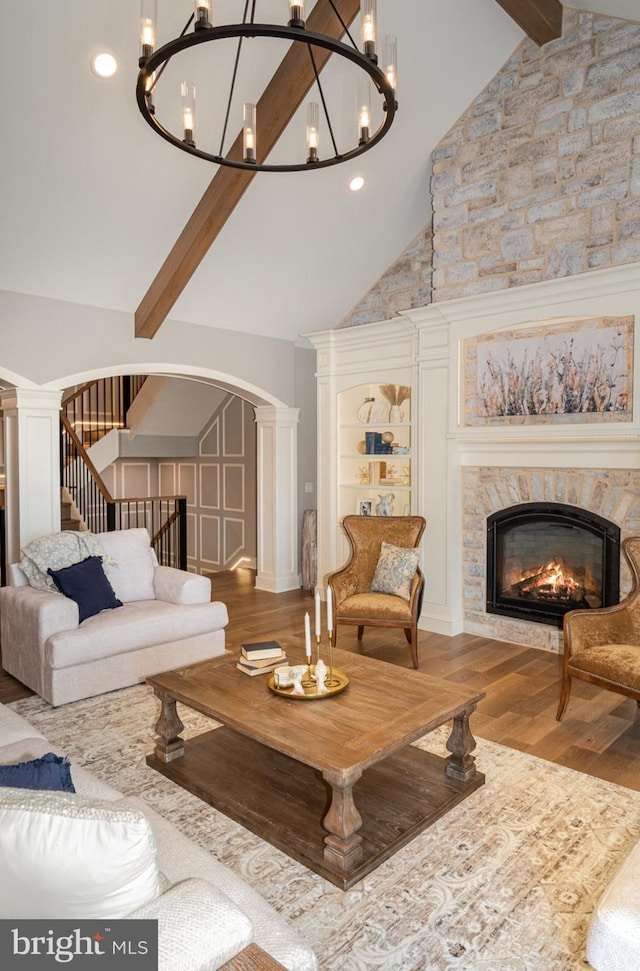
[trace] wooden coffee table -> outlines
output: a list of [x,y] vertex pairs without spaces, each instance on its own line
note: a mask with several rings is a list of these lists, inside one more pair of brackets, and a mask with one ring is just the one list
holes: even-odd
[[[484,776],[476,770],[469,719],[484,694],[458,689],[422,673],[352,653],[334,650],[334,665],[348,675],[350,682],[345,691],[330,698],[307,701],[277,696],[267,688],[266,676],[248,677],[236,669],[236,657],[229,655],[146,679],[162,702],[154,754],[148,755],[147,764],[344,890],[349,888],[484,783]],[[221,722],[223,726],[184,741],[176,702]],[[447,743],[448,757],[435,755],[409,744],[451,720],[452,730]],[[286,644],[290,662],[305,660]]]

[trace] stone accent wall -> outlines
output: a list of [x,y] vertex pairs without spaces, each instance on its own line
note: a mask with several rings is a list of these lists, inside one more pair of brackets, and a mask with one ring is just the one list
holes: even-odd
[[540,48],[527,38],[432,153],[432,186],[433,219],[337,326],[341,328],[387,319],[404,310],[450,299],[547,280],[640,260],[640,24],[565,8],[563,37]]
[[565,8],[563,37],[540,48],[526,39],[433,152],[434,264],[433,301],[439,301],[571,275],[640,259],[640,25]]
[[[463,598],[466,631],[509,642],[528,645],[558,652],[562,650],[562,632],[555,627],[488,614],[485,609],[486,595],[486,521],[490,514],[520,503],[533,502],[558,502],[580,507],[614,522],[621,530],[621,539],[640,533],[640,471],[598,469],[571,472],[565,469],[533,468],[464,467],[463,472]],[[621,595],[626,595],[631,585],[631,576],[624,557],[621,563]]]
[[421,230],[399,257],[367,293],[338,324],[339,328],[386,320],[396,315],[399,310],[427,305],[431,302],[431,287],[433,251],[431,226],[428,225]]

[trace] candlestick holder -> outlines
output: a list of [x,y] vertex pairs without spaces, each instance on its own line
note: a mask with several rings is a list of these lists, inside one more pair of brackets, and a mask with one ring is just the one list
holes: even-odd
[[307,672],[306,676],[302,679],[301,683],[303,687],[315,687],[315,681],[312,677],[311,672],[311,657],[309,654],[307,657]]
[[329,666],[328,675],[325,679],[325,685],[329,688],[333,688],[340,684],[339,679],[334,676],[333,667],[333,635],[332,631],[328,631],[329,659]]

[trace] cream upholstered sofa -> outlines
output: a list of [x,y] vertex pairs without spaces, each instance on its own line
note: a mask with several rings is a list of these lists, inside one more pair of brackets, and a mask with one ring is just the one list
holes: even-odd
[[[0,642],[4,669],[55,706],[141,682],[149,675],[205,660],[225,652],[226,605],[211,601],[211,583],[209,578],[158,565],[148,533],[143,527],[96,534],[56,534],[50,539],[61,544],[68,559],[74,543],[78,544],[77,562],[93,549],[102,550],[104,571],[121,606],[95,614],[80,622],[78,604],[53,588],[35,589],[30,583],[45,581],[29,556],[8,568],[8,586],[0,588]],[[50,546],[39,540],[40,564]]]
[[[158,921],[159,971],[247,971],[254,966],[264,971],[282,967],[294,971],[317,971],[317,960],[311,948],[258,893],[205,849],[197,846],[137,797],[123,798],[119,792],[78,765],[71,763],[71,778],[77,794],[0,788],[0,854],[3,860],[3,879],[0,883],[0,918],[24,919],[91,916],[92,906],[99,910],[92,919],[109,921],[108,908],[113,908],[112,917]],[[39,758],[52,749],[46,738],[25,719],[4,705],[0,705],[0,766]],[[84,880],[84,867],[95,867],[95,881],[80,898],[68,877],[75,872]],[[69,847],[58,845],[66,837]],[[104,858],[108,852],[116,861]],[[87,896],[96,901],[87,905]]]

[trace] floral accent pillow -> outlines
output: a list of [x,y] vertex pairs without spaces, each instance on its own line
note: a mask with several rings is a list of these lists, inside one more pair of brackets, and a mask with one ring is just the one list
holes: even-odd
[[371,592],[390,594],[408,600],[410,597],[412,580],[418,567],[420,548],[399,548],[382,541],[380,554],[371,586]]

